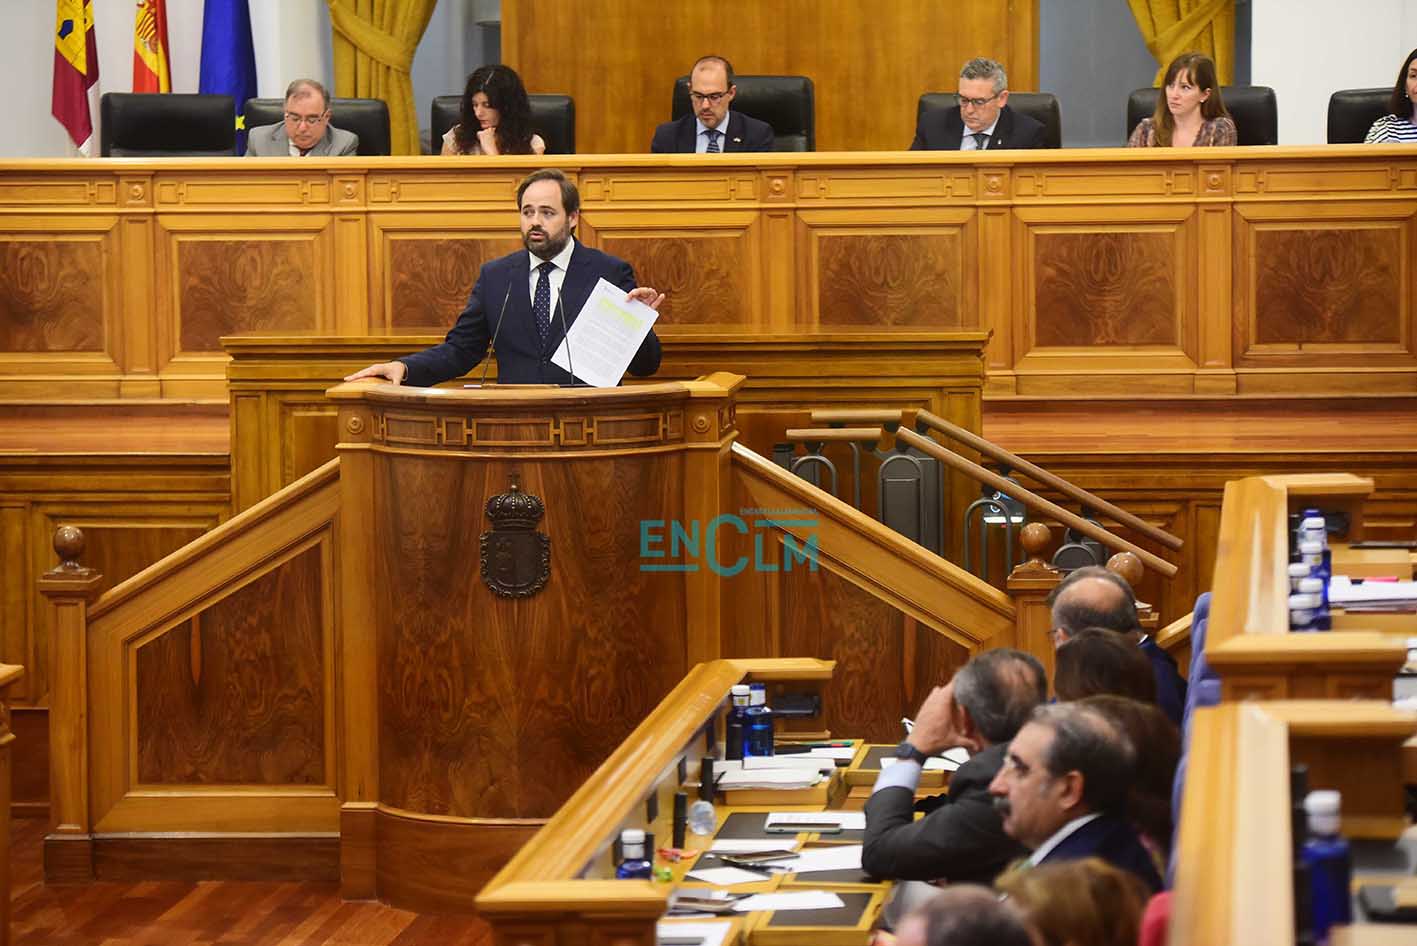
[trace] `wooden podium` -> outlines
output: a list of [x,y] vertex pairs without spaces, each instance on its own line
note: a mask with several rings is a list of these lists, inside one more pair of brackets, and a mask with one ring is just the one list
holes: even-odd
[[471,909],[474,893],[575,790],[696,663],[718,655],[718,592],[716,575],[644,569],[641,523],[708,521],[724,507],[733,438],[733,396],[743,377],[719,373],[698,381],[597,390],[493,386],[476,390],[414,389],[366,382],[337,386],[340,471],[338,603],[344,638],[336,647],[342,719],[341,876],[346,898],[377,898],[415,910]]

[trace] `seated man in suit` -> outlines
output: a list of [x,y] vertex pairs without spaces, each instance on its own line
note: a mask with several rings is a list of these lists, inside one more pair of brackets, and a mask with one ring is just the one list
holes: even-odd
[[774,133],[767,123],[729,110],[737,91],[732,66],[723,56],[704,56],[696,62],[690,74],[690,90],[691,112],[678,120],[659,124],[654,133],[651,146],[652,153],[768,152],[773,150]]
[[[526,176],[517,191],[522,239],[526,249],[483,264],[467,304],[443,343],[394,361],[373,365],[346,377],[347,381],[379,376],[396,384],[430,386],[464,375],[482,361],[491,345],[497,358],[499,383],[571,383],[572,376],[550,360],[601,277],[628,292],[629,297],[657,309],[665,296],[648,287],[637,288],[633,271],[626,262],[578,243],[572,235],[578,222],[579,196],[575,185],[558,169],[543,169]],[[662,355],[659,340],[651,329],[627,369],[635,376],[650,376],[658,369]]]
[[297,79],[287,87],[284,106],[284,123],[257,127],[249,129],[246,155],[262,157],[347,156],[356,154],[360,140],[355,133],[330,126],[329,94],[323,85],[311,79]]
[[1003,765],[989,787],[1002,817],[1005,832],[1031,850],[1028,865],[1097,857],[1138,876],[1154,893],[1163,887],[1157,867],[1124,814],[1125,803],[1134,778],[1135,751],[1120,728],[1095,708],[1082,703],[1063,703],[1039,706],[1009,745]]
[[1002,64],[985,58],[974,58],[963,65],[958,82],[958,106],[954,109],[926,112],[919,120],[911,150],[944,150],[1035,149],[1044,147],[1045,126],[1028,116],[1014,112],[1008,105],[1007,77]]
[[[989,883],[1011,862],[1027,852],[1005,833],[988,788],[1002,765],[1008,743],[1047,696],[1046,674],[1037,659],[1021,651],[999,648],[976,655],[944,687],[935,687],[921,706],[910,736],[898,746],[896,763],[883,770],[865,807],[866,823],[861,866],[869,873],[884,879]],[[955,746],[967,748],[974,754],[951,775],[948,794],[914,805],[916,789],[925,760]],[[932,808],[924,818],[914,821],[914,807]]]
[[1151,664],[1156,683],[1156,702],[1174,724],[1180,727],[1186,699],[1187,684],[1180,674],[1174,659],[1157,645],[1140,627],[1133,591],[1125,580],[1106,568],[1091,566],[1073,570],[1047,597],[1051,609],[1052,637],[1055,648],[1086,628],[1097,627],[1117,632],[1138,645]]

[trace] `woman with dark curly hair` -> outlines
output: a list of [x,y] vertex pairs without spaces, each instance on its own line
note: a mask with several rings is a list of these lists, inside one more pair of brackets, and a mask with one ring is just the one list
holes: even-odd
[[468,78],[461,102],[460,121],[443,136],[442,155],[545,154],[545,142],[530,129],[530,104],[522,81],[515,71],[503,65],[480,66]]
[[1388,106],[1388,114],[1376,120],[1365,137],[1365,143],[1417,143],[1417,49],[1413,49],[1407,57],[1398,75]]

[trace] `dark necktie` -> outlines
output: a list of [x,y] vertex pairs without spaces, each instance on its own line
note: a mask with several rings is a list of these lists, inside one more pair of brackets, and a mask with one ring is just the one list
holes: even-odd
[[707,138],[706,153],[720,153],[720,148],[718,143],[719,131],[712,129],[706,131]]
[[549,274],[556,265],[548,260],[538,265],[538,279],[535,289],[533,303],[533,313],[537,330],[543,341],[548,336],[550,328],[550,293]]
[[976,143],[977,150],[985,150],[989,135],[983,132],[979,132],[971,134]]

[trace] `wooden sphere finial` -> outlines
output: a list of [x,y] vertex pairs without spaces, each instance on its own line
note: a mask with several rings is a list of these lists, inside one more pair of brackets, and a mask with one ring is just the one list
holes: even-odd
[[1124,579],[1134,590],[1144,575],[1144,567],[1139,557],[1129,551],[1123,551],[1112,555],[1108,560],[1106,568]]
[[1041,559],[1043,551],[1051,541],[1051,532],[1045,524],[1038,522],[1032,522],[1023,526],[1020,535],[1020,540],[1023,547],[1030,559]]
[[69,525],[61,525],[56,529],[53,540],[53,547],[60,559],[62,564],[66,566],[76,566],[85,548],[85,538],[82,530],[77,527]]

